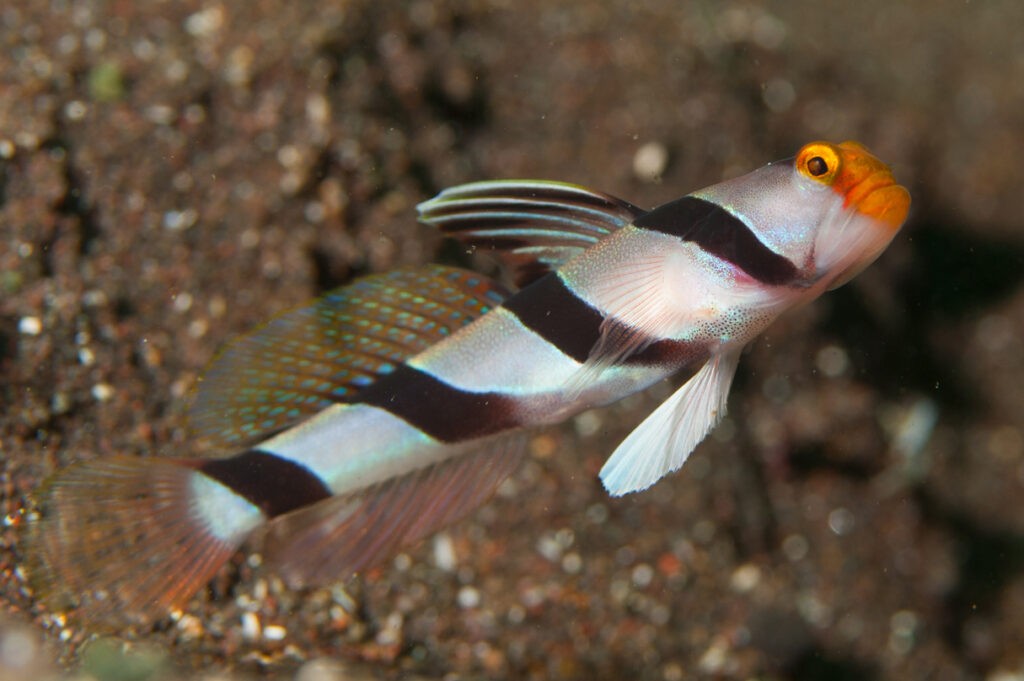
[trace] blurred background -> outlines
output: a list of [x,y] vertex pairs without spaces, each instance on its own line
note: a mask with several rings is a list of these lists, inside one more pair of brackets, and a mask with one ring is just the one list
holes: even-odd
[[[0,458],[0,679],[38,679],[72,670],[96,679],[658,679],[1024,679],[1024,307],[1020,153],[1024,146],[1024,4],[1012,1],[807,2],[539,1],[153,2],[7,0],[0,10]],[[779,321],[745,354],[726,421],[681,470],[645,493],[612,500],[595,475],[616,444],[675,387],[669,384],[534,437],[529,461],[481,512],[343,588],[289,592],[261,565],[255,541],[179,619],[114,633],[40,608],[25,585],[18,541],[25,499],[44,477],[71,462],[119,453],[188,454],[187,397],[219,346],[263,320],[362,274],[461,255],[414,221],[414,205],[448,185],[479,179],[532,176],[581,183],[650,207],[791,154],[813,138],[860,140],[886,161],[915,197],[910,222],[883,257],[850,285]]]

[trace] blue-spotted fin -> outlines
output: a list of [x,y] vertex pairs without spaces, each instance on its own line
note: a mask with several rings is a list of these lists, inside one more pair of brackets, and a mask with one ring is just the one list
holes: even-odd
[[532,181],[483,182],[454,187],[419,206],[420,220],[457,240],[492,252],[513,273],[514,291],[477,273],[435,265],[370,276],[280,318],[229,346],[202,381],[192,414],[197,434],[234,454],[214,459],[159,459],[122,456],[75,465],[43,484],[30,530],[33,575],[41,597],[62,606],[77,603],[91,612],[156,614],[185,605],[257,528],[266,528],[268,557],[292,585],[342,580],[462,516],[486,500],[523,457],[524,429],[556,423],[593,406],[607,404],[684,371],[691,377],[616,448],[599,474],[612,496],[642,490],[677,468],[721,418],[741,349],[781,313],[847,281],[884,251],[906,218],[911,198],[886,166],[859,144],[814,142],[790,158],[646,211],[605,194],[563,183]]

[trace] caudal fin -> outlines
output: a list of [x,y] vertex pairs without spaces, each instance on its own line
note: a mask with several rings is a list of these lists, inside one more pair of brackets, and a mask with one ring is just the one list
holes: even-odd
[[81,464],[60,473],[43,486],[37,498],[37,511],[29,524],[28,542],[30,577],[38,596],[53,608],[75,605],[103,620],[123,616],[157,616],[184,605],[216,573],[263,518],[256,508],[192,468],[188,462],[128,457],[115,458]]

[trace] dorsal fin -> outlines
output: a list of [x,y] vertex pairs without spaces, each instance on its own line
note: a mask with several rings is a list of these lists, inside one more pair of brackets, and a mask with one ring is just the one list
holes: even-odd
[[506,180],[470,183],[450,188],[418,206],[419,220],[436,227],[444,234],[466,244],[489,251],[510,271],[517,286],[524,286],[557,267],[610,233],[630,223],[645,211],[613,196],[567,183],[533,180]]
[[482,275],[457,268],[433,265],[369,276],[331,292],[307,306],[286,313],[228,345],[204,375],[189,413],[191,430],[211,446],[230,449],[249,445],[284,429],[334,403],[346,401],[412,355],[419,353],[500,304],[509,293],[502,285]]

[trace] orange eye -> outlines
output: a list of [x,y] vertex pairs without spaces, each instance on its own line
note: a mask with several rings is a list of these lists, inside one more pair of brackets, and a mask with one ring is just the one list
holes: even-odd
[[813,142],[804,146],[798,153],[796,161],[797,168],[800,173],[818,182],[828,185],[832,185],[840,169],[840,156],[835,146],[826,142]]

